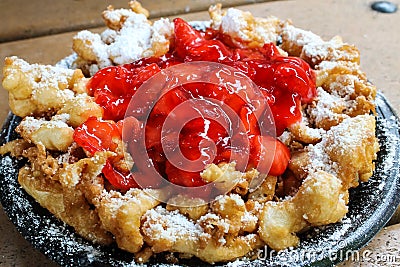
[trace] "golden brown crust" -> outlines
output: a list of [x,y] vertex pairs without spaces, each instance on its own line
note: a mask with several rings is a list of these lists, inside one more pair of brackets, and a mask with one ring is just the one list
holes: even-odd
[[262,46],[266,43],[276,43],[282,27],[284,23],[276,17],[272,16],[268,16],[267,18],[254,17],[250,12],[246,12],[236,9],[231,8],[226,10],[222,10],[222,5],[220,4],[209,7],[209,13],[211,20],[211,27],[219,31],[227,37],[230,37],[227,41],[238,47],[248,47],[253,48]]
[[[36,64],[30,64],[16,57],[9,57],[5,59],[3,71],[3,78],[2,85],[9,93],[9,104],[13,113],[21,117],[30,116],[37,116],[46,115],[60,109],[68,99],[73,98],[74,94],[85,90],[82,86],[81,80],[83,79],[83,73],[79,70],[72,70],[55,67]],[[46,73],[46,75],[41,74]]]
[[149,210],[157,206],[160,202],[155,199],[148,193],[139,189],[132,189],[124,195],[114,191],[114,192],[107,193],[101,196],[98,202],[97,207],[100,219],[104,228],[108,231],[113,234],[119,247],[127,251],[134,253],[140,251],[144,243],[142,235],[140,231],[141,222],[140,221],[143,214]]
[[267,243],[273,250],[279,250],[298,245],[299,239],[296,234],[311,225],[312,226],[324,225],[337,222],[347,213],[347,191],[343,188],[340,180],[331,174],[322,171],[318,171],[309,175],[305,180],[299,190],[293,198],[280,202],[269,202],[265,204],[260,216],[260,224],[259,233],[263,241]]
[[[96,210],[93,210],[90,205],[91,203],[87,200],[83,191],[76,189],[80,186],[75,187],[65,186],[55,177],[70,174],[69,170],[62,169],[50,155],[46,155],[45,149],[32,149],[26,152],[32,166],[26,166],[21,169],[18,176],[18,181],[25,190],[38,201],[40,205],[47,209],[57,217],[73,227],[77,233],[87,239],[100,244],[110,244],[113,240],[111,235],[103,228]],[[98,176],[105,161],[90,159],[83,159],[85,166],[80,166],[80,170],[79,175],[85,176],[85,179],[93,179]]]
[[169,19],[162,18],[154,21],[148,20],[149,12],[141,6],[139,2],[135,1],[129,1],[130,9],[115,9],[111,5],[102,14],[107,29],[100,33],[91,32],[86,30],[77,33],[73,39],[73,50],[78,55],[73,65],[77,68],[82,69],[83,73],[88,76],[92,75],[102,68],[112,65],[116,65],[125,64],[146,57],[154,56],[158,57],[167,53],[173,38],[173,26]]

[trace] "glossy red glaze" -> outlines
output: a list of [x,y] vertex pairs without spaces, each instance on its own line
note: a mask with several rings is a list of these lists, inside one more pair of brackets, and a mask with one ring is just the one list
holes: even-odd
[[[275,44],[267,44],[259,48],[236,48],[228,36],[224,36],[209,28],[205,33],[194,29],[186,22],[179,18],[174,20],[175,40],[170,52],[160,58],[148,58],[120,66],[109,67],[101,70],[93,76],[88,84],[88,91],[105,110],[104,119],[119,121],[123,119],[130,99],[144,82],[161,70],[177,64],[193,61],[207,61],[220,63],[236,68],[250,78],[258,87],[266,99],[275,121],[277,137],[290,125],[301,120],[301,104],[310,102],[316,96],[315,74],[308,64],[299,58],[281,56]],[[257,111],[243,97],[220,86],[204,83],[191,83],[174,88],[161,97],[151,112],[145,127],[145,145],[151,159],[160,173],[173,183],[189,187],[205,185],[198,172],[192,172],[181,170],[171,164],[165,156],[161,143],[163,122],[175,107],[189,99],[210,98],[228,106],[235,112],[242,122],[250,143],[250,156],[247,168],[255,167],[262,171],[270,166],[269,175],[282,175],[286,168],[291,155],[288,148],[275,138],[263,135],[255,112],[261,114],[266,107],[257,107]],[[229,161],[233,149],[241,151],[240,147],[232,147],[227,129],[214,120],[199,118],[191,121],[183,126],[179,135],[179,148],[185,157],[192,160],[205,157],[213,160],[205,160],[205,164]],[[92,154],[98,151],[114,149],[112,139],[116,131],[112,123],[91,119],[75,130],[75,141]],[[104,171],[106,177],[116,188],[125,189],[131,185],[120,177],[124,175],[107,165]],[[211,140],[215,145],[216,151],[200,149],[201,145]],[[130,125],[139,123],[130,119]],[[209,112],[200,108],[200,112]]]

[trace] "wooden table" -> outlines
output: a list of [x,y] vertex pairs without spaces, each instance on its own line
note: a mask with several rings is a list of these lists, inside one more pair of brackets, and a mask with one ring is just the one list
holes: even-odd
[[[242,0],[220,1],[226,6],[240,6],[241,9],[250,11],[257,16],[275,15],[283,19],[290,17],[296,26],[313,31],[327,39],[339,34],[346,42],[355,44],[361,50],[361,65],[371,81],[385,94],[396,111],[400,111],[400,35],[397,30],[400,23],[400,12],[393,14],[383,14],[372,11],[369,6],[371,1],[359,0],[352,1],[340,0],[326,0],[276,1],[270,2]],[[53,64],[72,52],[71,39],[78,29],[101,26],[100,12],[111,2],[117,7],[125,7],[125,1],[99,1],[95,0],[73,1],[52,1],[2,0],[0,4],[0,16],[2,20],[0,28],[0,69],[3,65],[2,59],[6,56],[16,55],[30,62]],[[36,250],[22,238],[0,208],[0,266],[58,266]],[[208,19],[208,15],[205,11],[210,3],[215,3],[215,1],[189,0],[179,0],[164,2],[150,0],[145,2],[144,6],[152,10],[151,17],[168,16],[180,16],[190,20]],[[370,250],[383,255],[389,251],[400,254],[400,240],[395,238],[400,234],[399,214],[392,218],[393,225],[382,231],[364,250]],[[6,91],[0,88],[0,122],[4,120],[9,111]],[[344,266],[371,266],[367,263],[346,262]],[[400,257],[396,263],[400,266]],[[399,0],[393,2],[399,4]]]

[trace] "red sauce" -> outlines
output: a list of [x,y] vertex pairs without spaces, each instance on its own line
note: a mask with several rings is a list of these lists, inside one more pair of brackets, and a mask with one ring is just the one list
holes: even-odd
[[[104,110],[104,120],[90,119],[75,130],[74,140],[90,153],[105,150],[115,150],[110,136],[115,136],[115,129],[122,124],[130,100],[144,82],[163,69],[181,63],[195,61],[207,61],[220,63],[237,69],[250,78],[258,87],[266,99],[275,121],[276,135],[281,135],[285,128],[301,119],[301,104],[310,102],[316,96],[315,74],[308,64],[299,58],[281,56],[274,44],[266,44],[262,47],[252,49],[231,47],[228,36],[223,36],[212,30],[201,32],[194,29],[182,19],[175,19],[175,41],[169,52],[165,56],[157,58],[147,58],[125,65],[108,67],[97,72],[88,83],[89,92]],[[165,156],[161,141],[161,126],[167,117],[176,106],[190,99],[208,97],[222,102],[230,107],[243,122],[248,139],[250,152],[246,168],[256,167],[263,173],[264,162],[270,162],[269,174],[278,176],[284,172],[290,158],[290,152],[286,146],[273,137],[262,135],[259,124],[251,106],[240,97],[223,87],[205,83],[192,83],[174,88],[161,97],[151,112],[146,124],[145,135],[146,150],[154,166],[160,174],[173,183],[189,187],[205,185],[198,172],[188,172],[175,167]],[[198,118],[185,123],[179,134],[179,147],[185,157],[192,160],[201,159],[204,165],[229,161],[233,150],[242,148],[233,147],[226,129],[218,122],[210,118]],[[136,173],[123,173],[108,163],[103,172],[105,176],[114,187],[123,190],[138,186],[131,181]],[[142,119],[130,117],[128,122],[131,127],[139,127]],[[215,146],[215,150],[206,150],[211,140]],[[275,153],[271,156],[271,147],[275,148]],[[266,107],[257,107],[259,113]],[[157,186],[151,183],[147,186]]]

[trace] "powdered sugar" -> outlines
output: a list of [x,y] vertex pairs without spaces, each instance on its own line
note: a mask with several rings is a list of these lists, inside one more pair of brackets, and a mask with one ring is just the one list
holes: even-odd
[[250,12],[245,12],[241,10],[234,8],[230,8],[226,10],[225,16],[223,15],[220,22],[214,21],[214,27],[220,27],[221,32],[228,35],[232,37],[233,40],[241,40],[241,42],[251,42],[256,40],[262,45],[265,43],[276,43],[278,38],[277,29],[278,20],[276,17],[262,18],[254,18]]
[[234,8],[230,8],[226,11],[226,15],[222,17],[221,26],[222,32],[227,33],[236,33],[242,40],[247,41],[248,41],[248,37],[239,30],[246,28],[247,28],[247,22],[244,16],[245,15],[250,13],[245,13],[240,10]]
[[339,121],[344,117],[349,117],[341,112],[346,109],[347,105],[343,99],[334,95],[330,94],[320,87],[317,90],[317,98],[316,105],[309,109],[309,114],[312,119],[317,125],[323,123],[323,121],[327,119],[335,121]]
[[216,197],[215,202],[217,202],[220,209],[224,210],[226,208],[225,205],[226,205],[228,201],[233,201],[237,207],[243,207],[245,204],[243,200],[240,195],[236,194],[232,194],[228,195],[220,195]]
[[[129,63],[142,58],[152,56],[159,48],[159,53],[168,51],[169,41],[173,32],[173,24],[167,19],[162,18],[152,23],[142,14],[138,14],[130,10],[124,9],[111,10],[104,11],[103,16],[109,29],[104,30],[101,34],[91,32],[86,30],[79,32],[74,38],[74,50],[79,55],[72,67],[82,67],[87,68],[92,75],[100,69],[108,66]],[[87,66],[81,66],[84,61]]]
[[23,121],[21,122],[19,127],[21,128],[29,135],[43,127],[50,129],[72,128],[66,123],[69,117],[67,113],[62,115],[57,115],[53,117],[50,121],[48,121],[42,118],[38,119],[31,117],[25,117]]
[[[151,47],[150,41],[152,33],[151,26],[147,23],[129,23],[128,26],[123,27],[116,35],[113,43],[108,46],[106,55],[110,57],[115,64],[122,64],[134,61],[141,58],[143,52]],[[123,25],[127,25],[126,23]]]
[[323,58],[327,58],[330,52],[335,51],[337,51],[337,49],[340,45],[336,42],[334,41],[330,41],[328,42],[322,42],[318,43],[314,42],[308,43],[303,46],[302,55],[303,55],[312,59],[314,64],[315,62],[316,64],[317,59]]
[[164,208],[158,205],[156,208],[148,210],[143,216],[142,230],[146,232],[146,236],[156,239],[168,240],[168,241],[173,243],[178,239],[184,238],[188,240],[196,241],[203,233],[201,226],[196,225],[186,217],[184,215],[180,214],[178,210],[168,211]]
[[229,231],[230,225],[227,221],[216,214],[212,213],[207,213],[200,218],[197,223],[203,225],[203,228],[204,226],[206,230],[214,230],[214,225],[209,222],[218,222],[219,229],[217,230],[221,231],[226,234]]
[[102,38],[99,34],[93,33],[87,30],[84,30],[79,32],[75,35],[74,39],[79,39],[83,41],[89,47],[90,47],[92,55],[88,56],[89,57],[93,60],[97,61],[100,68],[103,68],[111,65],[111,62],[108,55],[108,51],[107,46],[106,44],[102,42]]
[[[311,145],[307,147],[308,154],[310,159],[310,163],[307,167],[309,171],[313,172],[317,170],[323,170],[334,175],[341,177],[340,171],[342,171],[345,167],[343,165],[349,157],[350,160],[352,153],[356,153],[359,151],[359,147],[363,147],[363,140],[368,140],[369,132],[367,132],[372,118],[367,115],[360,115],[356,117],[344,119],[339,125],[333,127],[328,131],[326,133],[321,142],[315,145]],[[370,143],[369,146],[375,146],[375,143]],[[341,159],[339,162],[335,159]]]
[[299,46],[303,47],[303,46],[311,43],[315,43],[319,44],[323,43],[323,40],[317,35],[310,31],[307,31],[293,26],[288,24],[287,26],[286,24],[283,30],[283,34],[287,40],[298,45]]
[[259,218],[255,215],[247,211],[246,211],[241,218],[241,223],[244,224],[248,224],[257,223],[258,219]]
[[112,10],[107,10],[103,12],[103,18],[109,22],[107,23],[109,23],[115,27],[123,23],[129,26],[140,23],[146,23],[148,22],[146,16],[142,14],[139,14],[130,10],[126,9],[110,9]]
[[[25,75],[31,79],[30,82],[34,89],[43,87],[45,85],[49,87],[53,87],[58,88],[62,84],[66,86],[68,85],[68,81],[67,77],[71,77],[74,71],[69,69],[59,68],[55,67],[36,64],[29,64],[23,60],[13,56],[11,58],[13,61],[13,65],[18,67],[21,72],[25,73],[29,73],[32,75]],[[59,89],[64,89],[63,87]]]
[[307,168],[309,172],[314,172],[317,170],[323,170],[335,175],[336,173],[337,175],[337,167],[336,163],[332,162],[329,156],[326,152],[325,150],[324,143],[322,142],[315,145],[309,145],[307,150],[310,158],[310,163],[311,163]]

